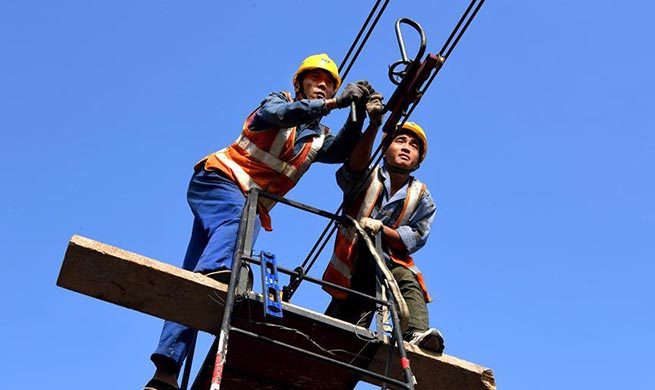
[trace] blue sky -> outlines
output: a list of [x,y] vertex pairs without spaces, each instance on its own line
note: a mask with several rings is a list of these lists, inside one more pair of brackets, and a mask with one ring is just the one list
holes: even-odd
[[[438,213],[428,245],[415,256],[436,301],[429,306],[431,324],[444,332],[447,353],[493,369],[500,389],[649,389],[655,344],[653,308],[655,205],[653,92],[655,88],[652,15],[655,7],[648,1],[581,1],[517,2],[488,1],[411,117],[429,133],[429,153],[417,175],[427,183],[436,200]],[[0,171],[4,187],[0,194],[0,246],[4,254],[0,328],[5,336],[0,364],[6,389],[32,388],[35,383],[62,390],[140,388],[153,372],[148,357],[157,342],[161,320],[54,286],[68,241],[74,233],[173,264],[181,264],[192,221],[184,195],[193,164],[202,157],[235,140],[244,118],[268,92],[291,89],[291,76],[306,55],[327,51],[337,62],[344,56],[373,2],[366,1],[306,2],[295,0],[228,2],[143,1],[137,2],[38,1],[4,2],[0,5]],[[400,16],[412,17],[426,28],[429,52],[438,51],[466,5],[465,1],[410,1],[392,1],[347,80],[367,79],[388,98],[394,89],[386,77],[387,66],[400,58],[392,24]],[[274,233],[261,235],[255,248],[275,252],[281,264],[292,268],[301,262],[326,222],[279,206],[273,213]],[[315,166],[288,197],[333,211],[341,200],[332,175],[337,166]],[[329,299],[313,287],[302,286],[293,302],[322,312]],[[337,130],[345,119],[345,110],[327,116],[323,122]],[[325,252],[312,273],[319,275],[327,262]]]

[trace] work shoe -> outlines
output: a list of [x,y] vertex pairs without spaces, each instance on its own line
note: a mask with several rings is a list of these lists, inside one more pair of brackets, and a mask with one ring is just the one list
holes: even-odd
[[434,328],[429,329],[424,331],[414,331],[407,341],[411,344],[419,346],[420,348],[436,352],[442,354],[445,346],[444,340],[442,335],[438,330]]
[[[222,269],[217,271],[213,271],[205,274],[205,276],[224,284],[229,284],[231,275],[231,270],[227,269]],[[252,269],[248,265],[244,265],[242,268],[241,278],[243,279],[247,272],[246,290],[252,291],[253,285],[253,278],[254,280]],[[243,280],[241,280],[239,284],[243,285]]]
[[205,274],[205,276],[224,284],[228,284],[230,281],[231,274],[231,270],[227,269],[222,270],[214,271]]

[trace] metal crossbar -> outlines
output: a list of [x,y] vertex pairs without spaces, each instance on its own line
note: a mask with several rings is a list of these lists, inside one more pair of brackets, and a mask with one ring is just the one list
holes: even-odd
[[[255,189],[250,189],[242,215],[229,285],[226,298],[221,329],[217,338],[218,344],[210,390],[219,390],[226,359],[230,332],[256,339],[260,341],[340,367],[362,376],[378,380],[385,386],[414,390],[415,380],[411,371],[402,339],[402,332],[397,312],[397,305],[392,296],[386,297],[372,296],[290,270],[283,267],[277,267],[279,272],[287,275],[299,277],[309,282],[347,292],[359,298],[373,302],[379,306],[388,308],[393,325],[391,340],[391,345],[396,344],[405,381],[400,381],[389,376],[388,372],[381,374],[326,356],[261,335],[232,326],[232,319],[236,298],[239,294],[239,287],[242,266],[249,263],[261,266],[262,261],[252,254],[255,224],[257,220],[257,203],[260,196],[276,200],[284,204],[334,220],[340,220],[338,216],[298,202],[288,200],[273,194]],[[378,272],[378,283],[385,283],[380,278],[381,272]],[[383,334],[383,330],[378,328],[378,335]]]
[[[382,151],[392,140],[397,131],[407,121],[430,86],[486,0],[471,0],[469,5],[460,18],[438,54],[428,54],[425,59],[421,60],[427,48],[427,40],[423,28],[416,22],[408,18],[401,18],[396,21],[395,28],[402,59],[389,66],[389,78],[397,87],[386,105],[385,110],[391,113],[383,126],[383,131],[389,134],[377,148],[372,155],[369,161],[369,168],[363,176],[359,183],[364,182],[372,172],[372,167],[378,164],[382,158]],[[310,270],[336,230],[332,219],[326,226],[307,255],[300,268],[302,273]],[[407,56],[401,30],[401,24],[405,24],[415,29],[420,34],[420,44],[414,59],[410,60]],[[344,198],[342,203],[334,214],[338,214],[358,193],[361,189],[361,184],[355,186]],[[298,288],[302,280],[293,278],[285,288],[285,299],[289,300]],[[357,41],[362,33],[364,26],[356,40]],[[402,70],[395,70],[403,66]],[[348,56],[355,44],[354,42]]]

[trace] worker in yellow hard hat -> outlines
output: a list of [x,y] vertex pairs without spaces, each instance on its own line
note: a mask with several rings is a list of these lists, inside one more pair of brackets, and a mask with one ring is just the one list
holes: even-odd
[[[427,138],[423,129],[417,124],[413,122],[405,122],[396,133],[392,141],[395,141],[398,136],[405,134],[411,137],[413,141],[418,147],[418,162],[414,166],[405,168],[411,171],[417,170],[420,164],[424,159],[427,153],[428,144],[427,142]],[[390,143],[385,150],[385,164],[395,168],[406,169],[400,165],[407,165],[405,164],[389,163],[386,151],[391,145]],[[385,138],[389,135],[385,133]]]
[[[413,254],[425,245],[437,210],[431,195],[425,184],[411,175],[425,159],[428,147],[427,138],[423,129],[416,123],[406,122],[393,134],[384,134],[383,146],[384,165],[376,167],[365,181],[361,191],[354,199],[346,200],[346,214],[356,219],[359,226],[370,235],[381,234],[385,262],[408,308],[409,316],[403,338],[411,344],[439,353],[443,352],[444,342],[441,333],[436,329],[429,327],[427,305],[431,300],[422,274],[414,262]],[[358,237],[356,227],[342,224],[337,233],[334,252],[323,276],[326,281],[370,295],[376,295],[376,264],[373,256],[363,241]],[[367,104],[370,124],[352,151],[349,159],[337,172],[337,182],[347,196],[362,178],[366,170],[376,133],[381,123],[383,109],[381,96],[373,94]],[[363,301],[340,290],[324,288],[333,296],[325,314],[362,326],[369,326],[375,312],[375,303]]]
[[333,97],[334,93],[338,90],[341,84],[341,80],[337,66],[326,54],[318,54],[307,57],[298,68],[293,77],[292,81],[296,93],[301,95],[304,98],[308,98],[307,97],[302,88],[302,83],[306,72],[314,70],[320,70],[325,72],[330,78],[332,82],[332,93],[329,97]]
[[[343,163],[360,136],[365,116],[365,105],[374,89],[365,81],[348,84],[340,94],[335,95],[341,84],[338,67],[325,53],[306,57],[293,76],[294,97],[288,92],[270,93],[246,118],[239,135],[234,143],[201,159],[195,166],[187,194],[187,199],[195,218],[191,237],[183,264],[184,269],[205,274],[220,281],[228,282],[241,216],[248,190],[258,188],[282,196],[294,187],[313,162]],[[155,373],[144,389],[151,390],[176,389],[178,372],[196,333],[194,329],[166,320],[157,348],[151,357],[156,367]],[[355,121],[349,118],[336,136],[319,121],[332,110],[349,107],[353,102],[358,113]],[[265,230],[272,230],[269,212],[275,202],[260,196],[258,207],[260,221]]]

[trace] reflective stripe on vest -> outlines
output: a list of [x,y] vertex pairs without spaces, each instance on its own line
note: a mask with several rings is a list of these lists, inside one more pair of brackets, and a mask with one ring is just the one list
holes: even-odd
[[[335,243],[335,249],[330,261],[323,275],[323,280],[345,287],[350,288],[350,280],[356,259],[355,247],[358,241],[358,236],[353,227],[340,226]],[[403,208],[393,226],[394,229],[402,225],[406,225],[417,207],[426,188],[424,184],[415,178],[410,178],[411,182],[408,188]],[[363,197],[357,211],[357,220],[371,215],[384,184],[378,177],[380,168],[376,167],[372,174],[372,180]],[[398,258],[391,253],[390,256],[393,261],[408,268],[416,275],[423,292],[426,303],[431,301],[419,269],[415,265],[411,256],[404,258]],[[346,298],[347,293],[328,288],[323,288],[334,297],[340,299]]]
[[[252,158],[265,164],[273,170],[287,177],[295,184],[310,167],[322,145],[325,137],[321,136],[314,138],[311,143],[310,149],[305,159],[299,167],[295,167],[281,160],[275,156],[259,148],[242,135],[234,142],[248,153]],[[262,189],[242,167],[229,157],[227,147],[215,153],[214,156],[229,168],[233,173],[238,183],[245,192],[249,189],[254,188]],[[277,202],[267,198],[261,197],[258,202],[269,211]],[[290,188],[282,193],[277,193],[278,191],[270,191],[275,192],[279,195],[284,195]]]
[[280,130],[271,145],[269,152],[271,154],[279,157],[285,145],[287,140],[292,132],[293,128],[286,128]]
[[393,227],[394,229],[400,226],[408,224],[409,220],[418,206],[420,200],[426,188],[425,184],[416,179],[412,179],[411,183],[407,190],[406,198],[412,199],[413,201],[404,203],[404,210],[400,212],[401,217],[397,220]]
[[[325,128],[322,134],[305,143],[299,153],[294,153],[294,143],[296,135],[296,128],[271,128],[259,131],[249,131],[249,125],[257,110],[248,116],[244,123],[242,133],[236,141],[226,148],[210,155],[201,161],[207,169],[221,170],[229,178],[235,181],[245,194],[250,188],[255,188],[283,196],[292,189],[313,162],[324,143],[325,135],[329,130]],[[265,229],[270,230],[270,217],[267,212],[277,203],[270,199],[260,196],[259,201],[260,218]],[[291,94],[285,93],[288,101],[292,101]]]
[[[287,177],[295,184],[309,168],[323,144],[325,136],[320,136],[313,139],[307,156],[299,167],[295,167],[281,160],[275,156],[259,148],[242,135],[234,142],[248,153],[252,158],[265,164],[273,170]],[[249,189],[253,188],[262,189],[242,167],[229,157],[228,152],[228,147],[215,153],[214,156],[229,168],[234,175],[238,183],[245,192]],[[271,199],[260,197],[259,202],[266,210],[272,209],[276,202]],[[283,196],[290,188],[283,192],[276,194]]]

